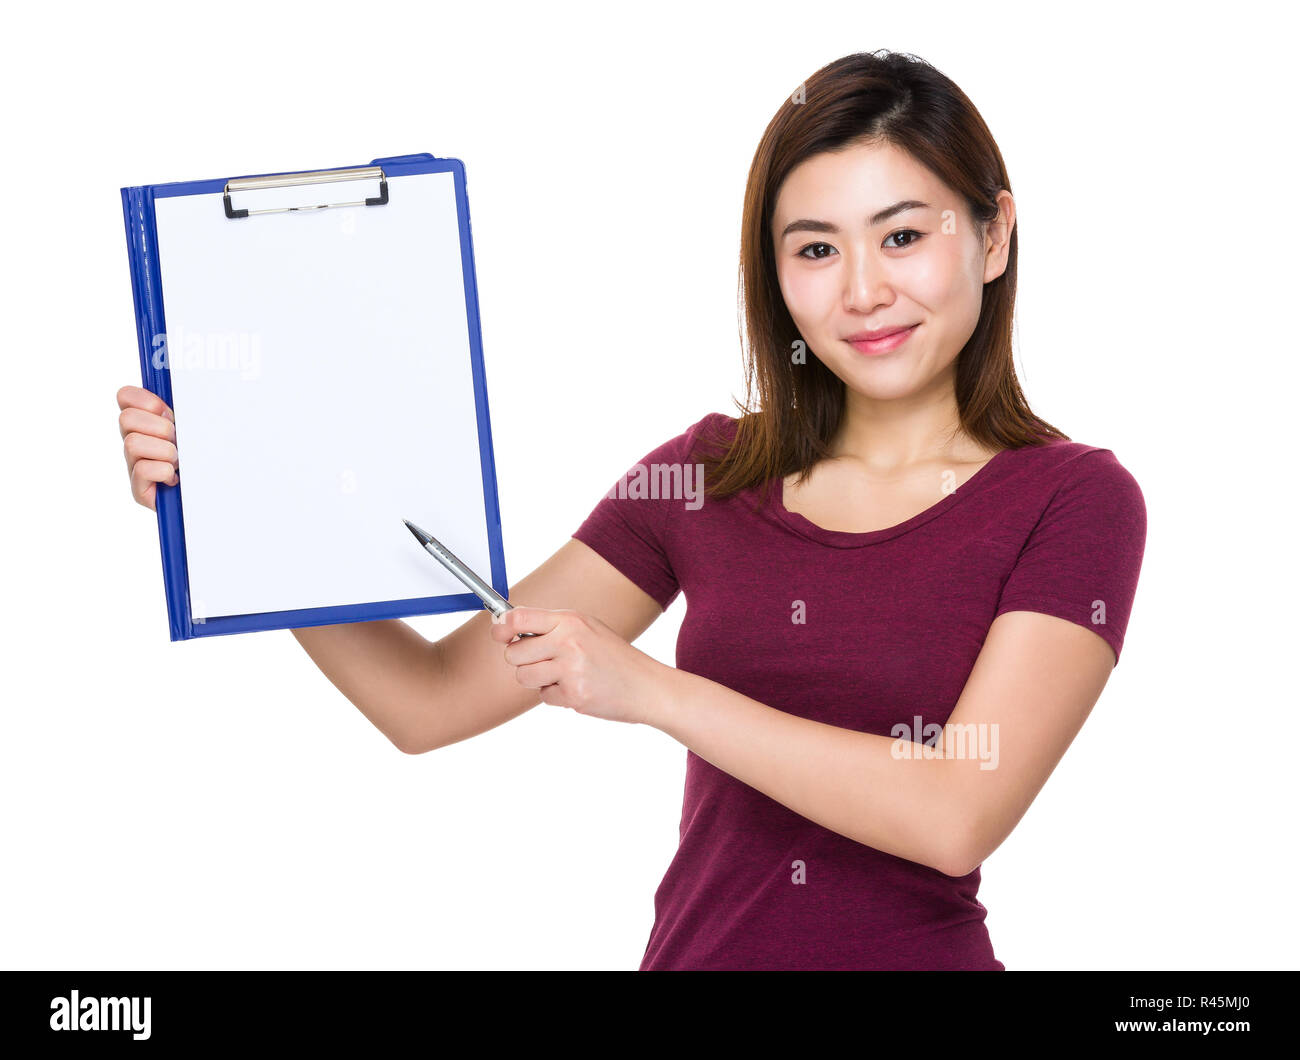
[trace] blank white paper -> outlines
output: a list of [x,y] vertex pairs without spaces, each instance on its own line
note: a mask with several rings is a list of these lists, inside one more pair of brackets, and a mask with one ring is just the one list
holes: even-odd
[[[409,534],[403,517],[424,528],[490,583],[489,543],[456,200],[452,173],[389,177],[389,204],[226,218],[220,193],[157,198],[155,205],[167,339],[154,355],[168,359],[175,412],[191,611],[194,619],[420,598],[467,591]],[[285,190],[333,203],[360,197],[352,184],[323,185]],[[246,192],[236,207],[281,204],[253,202]]]

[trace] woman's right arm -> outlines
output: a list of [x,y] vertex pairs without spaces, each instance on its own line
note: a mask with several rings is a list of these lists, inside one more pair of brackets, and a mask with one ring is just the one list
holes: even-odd
[[[395,746],[407,753],[422,753],[472,737],[515,717],[542,701],[538,690],[522,687],[504,658],[504,647],[490,638],[491,614],[484,610],[433,643],[399,619],[293,629],[294,636],[325,675]],[[597,617],[632,642],[662,613],[656,601],[587,545],[570,538],[554,555],[512,588],[508,599],[517,606],[574,610]],[[128,386],[118,391],[119,420],[133,496],[141,505],[154,509],[158,484],[177,484],[178,453],[172,412],[160,398],[143,388]]]
[[[423,753],[472,737],[514,718],[541,702],[539,691],[518,684],[515,667],[505,662],[503,646],[490,637],[492,615],[485,609],[439,640],[430,642],[401,620],[393,620],[295,629],[291,631],[324,674],[399,749],[410,754]],[[631,643],[662,613],[656,601],[584,543],[570,538],[556,553],[510,590],[509,599],[513,605],[551,609],[571,609],[599,618]]]

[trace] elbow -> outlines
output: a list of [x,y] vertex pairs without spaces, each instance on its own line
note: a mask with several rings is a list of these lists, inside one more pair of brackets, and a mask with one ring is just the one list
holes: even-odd
[[972,856],[967,848],[954,842],[950,849],[943,851],[940,857],[933,859],[936,863],[931,866],[946,876],[953,878],[959,878],[967,876],[982,864],[983,859]]
[[434,746],[425,741],[407,735],[397,736],[390,735],[389,738],[395,747],[405,755],[421,755],[433,750]]
[[[929,813],[924,819],[925,834],[931,838],[925,864],[951,878],[962,878],[974,872],[1000,843],[1002,836],[998,835],[999,819],[995,809],[981,799],[987,793],[972,789],[955,776],[945,773],[938,781],[927,806]],[[943,767],[951,766],[950,760],[940,760],[938,764]]]
[[935,816],[927,821],[926,833],[930,838],[923,863],[948,877],[959,878],[969,875],[983,861],[982,833],[977,816],[965,800],[944,799],[936,801],[933,808]]
[[[908,851],[897,850],[896,855],[936,871],[951,878],[960,878],[970,874],[983,861],[974,856],[968,834],[956,828],[934,829],[929,832],[930,838]],[[872,846],[874,842],[870,838],[857,837],[864,845]]]
[[968,819],[954,814],[954,820],[959,822],[956,828],[940,832],[945,840],[933,860],[932,866],[945,875],[954,878],[965,877],[978,869],[997,844],[989,844],[986,840],[986,831]]

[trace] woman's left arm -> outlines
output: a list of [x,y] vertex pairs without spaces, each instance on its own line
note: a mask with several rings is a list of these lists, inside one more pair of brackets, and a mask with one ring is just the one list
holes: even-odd
[[517,608],[493,624],[492,635],[504,643],[525,630],[544,635],[508,643],[506,651],[521,683],[541,689],[543,701],[606,719],[652,725],[673,737],[704,760],[815,823],[861,843],[955,877],[968,874],[1000,845],[1029,807],[1085,721],[1116,663],[1114,651],[1100,636],[1063,618],[1026,611],[1007,612],[995,620],[938,744],[946,753],[925,754],[917,744],[804,719],[768,706],[703,677],[663,665],[638,650],[595,619],[572,612]]

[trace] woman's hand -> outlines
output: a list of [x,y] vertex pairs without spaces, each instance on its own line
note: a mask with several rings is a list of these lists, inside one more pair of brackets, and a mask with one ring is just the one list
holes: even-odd
[[[516,678],[522,686],[539,689],[543,703],[566,707],[584,715],[637,724],[650,723],[656,712],[671,669],[637,649],[599,619],[573,611],[517,607],[494,619],[489,634],[504,645],[506,662],[517,667]],[[526,632],[540,634],[515,641],[516,635]]]
[[171,409],[162,399],[142,388],[128,385],[118,390],[117,399],[120,410],[119,423],[133,498],[142,505],[156,511],[156,492],[159,486],[174,486],[178,484],[178,455],[174,417]]

